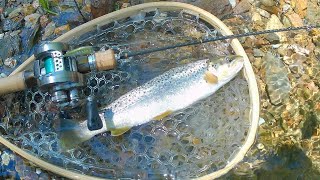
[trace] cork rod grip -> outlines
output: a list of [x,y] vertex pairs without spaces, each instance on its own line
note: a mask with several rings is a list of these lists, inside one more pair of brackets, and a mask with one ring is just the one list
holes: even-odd
[[26,88],[24,73],[24,71],[11,76],[4,78],[0,78],[0,95],[2,95],[6,94],[23,90]]
[[100,51],[95,53],[96,63],[97,70],[101,71],[106,70],[114,69],[116,66],[116,61],[114,51],[111,49],[110,49],[106,51]]

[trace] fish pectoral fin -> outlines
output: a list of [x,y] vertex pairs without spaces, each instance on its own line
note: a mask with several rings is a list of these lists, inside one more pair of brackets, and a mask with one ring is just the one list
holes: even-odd
[[218,77],[212,73],[208,71],[206,73],[205,71],[204,80],[206,80],[207,83],[212,84],[217,84],[218,82]]
[[164,112],[157,116],[152,119],[157,120],[159,121],[173,113],[173,111],[172,110],[168,110]]
[[111,130],[111,135],[114,136],[119,136],[125,133],[131,129],[131,127],[123,127],[125,128],[120,128]]

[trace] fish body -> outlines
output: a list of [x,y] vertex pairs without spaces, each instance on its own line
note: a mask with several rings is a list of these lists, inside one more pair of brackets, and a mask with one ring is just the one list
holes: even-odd
[[89,139],[95,135],[107,131],[111,131],[112,135],[120,135],[132,127],[143,124],[155,119],[159,120],[173,112],[185,108],[194,103],[211,95],[236,76],[243,66],[243,58],[239,56],[226,56],[219,59],[207,59],[197,61],[174,68],[153,79],[141,86],[128,92],[105,108],[101,110],[100,116],[103,122],[103,126],[100,130],[92,131],[86,130],[86,122],[80,123],[80,128],[84,129],[77,136],[83,141]]

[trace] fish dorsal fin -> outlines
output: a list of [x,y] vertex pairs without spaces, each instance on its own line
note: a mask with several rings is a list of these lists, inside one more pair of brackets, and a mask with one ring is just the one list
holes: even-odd
[[173,113],[173,111],[172,110],[168,110],[164,112],[157,116],[152,119],[157,120],[159,121]]
[[125,133],[131,129],[131,127],[123,127],[125,128],[120,128],[111,130],[111,135],[114,136],[119,136]]
[[207,83],[212,84],[217,84],[218,82],[218,77],[209,71],[206,71],[204,77],[204,79]]

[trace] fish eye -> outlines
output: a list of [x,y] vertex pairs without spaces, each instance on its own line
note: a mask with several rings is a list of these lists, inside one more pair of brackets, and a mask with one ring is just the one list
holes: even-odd
[[212,67],[216,69],[218,68],[218,64],[212,64]]
[[228,57],[225,58],[226,62],[230,63],[231,61],[232,63],[232,59]]

